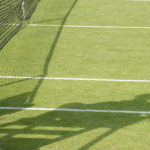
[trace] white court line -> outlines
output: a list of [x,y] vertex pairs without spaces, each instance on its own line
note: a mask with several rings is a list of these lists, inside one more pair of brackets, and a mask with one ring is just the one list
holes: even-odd
[[105,113],[118,113],[133,114],[150,114],[150,111],[136,111],[120,110],[103,110],[87,109],[76,109],[60,108],[35,108],[19,107],[0,107],[0,110],[26,110],[41,111],[59,111],[74,112],[90,112]]
[[[24,24],[24,26],[39,27],[58,27],[73,28],[98,28],[113,29],[150,29],[150,27],[146,26],[148,27],[137,27],[139,26],[135,27],[131,26],[133,27],[127,26],[89,26],[85,25],[87,26],[77,25],[55,25],[41,24]],[[17,26],[20,24],[2,24],[0,23],[2,25]]]
[[135,82],[140,83],[138,82],[145,83],[149,83],[150,81],[150,80],[132,80],[118,79],[101,79],[87,78],[71,78],[57,77],[32,77],[18,76],[0,76],[1,79],[31,79],[40,80],[40,79],[47,80],[66,80],[81,81],[95,81],[110,82]]
[[150,0],[129,0],[131,1],[135,2],[133,1],[138,2],[150,2]]
[[39,24],[23,24],[26,26],[41,27],[59,27],[74,28],[104,28],[108,29],[106,28],[110,29],[108,28],[113,29],[150,29],[150,27],[136,27],[122,26],[88,26],[74,25],[53,25]]

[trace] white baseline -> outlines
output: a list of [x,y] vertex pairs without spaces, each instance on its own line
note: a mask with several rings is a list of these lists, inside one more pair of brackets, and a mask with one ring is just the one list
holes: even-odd
[[74,112],[89,112],[104,113],[117,113],[132,114],[150,114],[150,111],[136,111],[120,110],[103,110],[87,109],[77,109],[61,108],[35,108],[19,107],[0,107],[0,110],[25,110],[40,111],[59,111]]
[[118,79],[98,79],[94,78],[96,79],[92,78],[73,78],[57,77],[33,77],[17,76],[0,76],[1,79],[27,79],[42,80],[65,80],[80,81],[94,81],[109,82],[135,82],[140,83],[138,82],[145,83],[150,83],[150,80],[134,80]]

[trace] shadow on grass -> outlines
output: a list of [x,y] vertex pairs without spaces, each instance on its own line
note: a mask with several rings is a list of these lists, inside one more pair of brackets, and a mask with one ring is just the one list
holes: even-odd
[[[43,146],[49,145],[78,135],[78,140],[83,136],[86,139],[81,143],[84,145],[79,145],[78,150],[86,150],[90,148],[99,142],[103,139],[109,136],[118,130],[137,123],[146,119],[150,119],[150,115],[132,114],[110,113],[81,112],[72,112],[54,111],[50,111],[36,116],[28,118],[23,118],[13,122],[9,123],[5,123],[0,126],[1,133],[6,134],[1,139],[3,146],[4,150],[11,148],[17,150],[21,149],[24,150],[29,149],[39,150]],[[150,103],[148,102],[150,99],[150,94],[146,94],[144,95],[140,95],[136,97],[132,100],[124,100],[117,102],[115,101],[98,103],[92,104],[72,103],[64,105],[58,108],[83,109],[88,109],[123,110],[137,110],[148,111],[150,107]],[[108,130],[104,133],[98,135],[93,139],[89,137],[83,135],[87,132],[100,128],[107,128]],[[22,129],[17,127],[26,126]],[[28,113],[33,113],[33,111],[26,113],[29,115]],[[80,130],[74,130],[78,128]],[[57,136],[54,139],[53,136]],[[87,141],[91,141],[88,144]],[[79,141],[74,142],[78,143]],[[69,128],[69,130],[66,129]]]
[[[60,25],[61,25],[59,28],[59,29],[55,37],[53,42],[50,47],[50,50],[45,61],[45,63],[43,69],[43,73],[42,77],[43,77],[47,76],[48,72],[48,66],[49,66],[54,52],[57,44],[61,35],[61,34],[63,30],[63,24],[64,26],[71,12],[75,6],[77,4],[78,0],[73,0],[73,2],[71,2],[71,5],[68,11],[64,17]],[[37,92],[41,85],[44,80],[45,79],[43,79],[39,80],[39,81],[33,90],[32,94],[30,98],[30,103],[32,103]]]
[[[30,92],[21,94],[11,97],[10,97],[0,100],[0,107],[32,107],[33,105],[28,103],[27,101],[30,96],[31,93]],[[8,115],[9,114],[20,111],[21,110],[9,110],[3,111],[5,110],[0,110],[0,117],[1,117],[6,114]]]
[[64,18],[57,18],[53,19],[45,20],[34,22],[32,23],[47,23],[51,22],[56,21],[64,20]]
[[[104,133],[97,136],[89,142],[83,143],[83,145],[77,149],[81,150],[85,150],[90,148],[103,139],[109,136],[118,130],[146,119],[150,119],[150,116],[148,115],[143,116],[139,114],[126,114],[104,113],[82,112],[60,112],[56,111],[46,112],[40,115],[33,117],[29,116],[30,113],[37,113],[32,111],[24,114],[24,118],[20,119],[13,121],[9,123],[2,123],[0,126],[0,132],[5,135],[0,139],[0,145],[3,150],[7,149],[24,150],[39,150],[43,146],[58,142],[78,135],[85,136],[80,134],[86,133],[95,129],[104,128],[108,128],[108,131]],[[107,102],[92,104],[72,103],[64,105],[58,108],[65,108],[88,109],[97,109],[120,110],[149,110],[150,106],[149,99],[150,101],[150,94],[143,95],[139,95],[134,99],[129,101],[125,100],[118,102]],[[31,107],[35,96],[37,93],[43,81],[41,78],[34,88],[32,92],[28,92],[4,99],[0,101],[0,105],[4,107],[9,107],[7,106],[16,107]],[[48,71],[48,67],[50,63],[57,44],[63,29],[63,26],[61,26],[58,31],[51,46],[44,65],[42,78],[43,77],[47,76]],[[69,15],[76,4],[78,0],[74,0],[70,8],[63,19],[61,25],[65,24]],[[0,116],[13,113],[20,110],[8,111],[0,110]],[[71,130],[65,130],[67,126]],[[7,83],[9,85],[17,82]],[[56,136],[56,138],[51,138],[51,136]],[[73,130],[77,128],[81,128],[78,130]],[[20,127],[25,126],[25,129]],[[75,143],[79,143],[76,140]],[[28,99],[30,100],[28,104]]]
[[[33,79],[13,79],[15,80],[8,79],[8,81],[4,81],[7,79],[2,79],[2,80],[0,83],[0,88],[3,87],[8,86],[8,93],[10,89],[14,88],[15,93],[16,91],[17,90],[23,88],[25,92],[21,94],[3,99],[0,100],[0,106],[5,107],[26,107],[33,106],[33,101],[43,81],[43,79],[37,80],[33,84],[31,81],[28,85],[31,87],[28,90],[28,92],[26,89],[27,87],[27,83],[25,83],[26,86],[25,88],[23,84],[25,80],[26,82]],[[56,34],[55,35],[54,40],[51,45],[47,55],[45,58],[44,64],[40,63],[44,66],[42,69],[42,73],[39,73],[41,74],[36,76],[44,77],[47,76],[48,71],[48,67],[50,64],[52,57],[61,34],[63,29],[63,26],[62,26],[60,27],[59,27]],[[57,21],[57,19],[61,20],[61,24],[59,25],[64,25],[66,22],[72,10],[75,6],[78,1],[79,0],[68,0],[67,3],[67,7],[65,6],[62,8],[68,11],[64,11],[65,13],[64,17],[56,18]],[[7,111],[7,114],[8,114],[19,111],[20,110],[15,111],[15,110],[13,111]],[[2,110],[0,116],[2,116],[6,111]],[[29,19],[25,21],[28,22],[31,20]],[[25,67],[23,66],[19,68],[21,69]],[[18,84],[17,86],[13,86],[11,85],[16,85],[14,84]],[[60,8],[59,3],[57,5],[59,6]],[[38,58],[37,61],[39,61]],[[29,67],[28,65],[27,67]],[[3,93],[2,95],[4,95]],[[62,17],[62,14],[61,15]],[[35,83],[36,82],[36,85]]]
[[4,83],[0,83],[0,87],[13,85],[14,84],[19,83],[30,79],[19,79],[21,80],[13,81],[3,84]]
[[[78,0],[68,0],[67,3],[67,7],[66,5],[62,8],[61,7],[59,3],[57,1],[57,7],[55,5],[56,9],[57,8],[64,9],[65,14],[62,16],[62,13],[61,15],[62,17],[59,17],[55,19],[51,19],[54,20],[61,20],[60,27],[58,27],[58,29],[56,33],[53,41],[51,45],[50,44],[50,49],[48,49],[48,53],[45,57],[44,64],[42,61],[40,65],[43,66],[42,71],[41,70],[40,75],[35,75],[41,77],[46,77],[48,73],[48,68],[51,62],[53,55],[54,52],[60,37],[63,30],[63,24],[64,26],[71,12],[75,6],[77,4]],[[44,80],[45,79],[41,79],[37,81],[36,85],[32,88],[32,92],[30,93],[30,97],[28,103],[33,103],[35,97],[40,87]],[[26,80],[30,80],[28,79],[21,80],[19,79],[16,81],[10,81],[12,82],[7,81],[7,83],[3,84],[0,83],[0,87],[8,86],[10,85],[19,83]],[[30,19],[29,19],[27,20],[26,21],[26,22],[30,22]],[[25,27],[22,27],[23,30],[26,26],[23,26]],[[36,61],[39,62],[38,58]],[[29,67],[31,66],[26,66]],[[49,21],[48,19],[47,21]],[[42,51],[41,52],[42,54]]]

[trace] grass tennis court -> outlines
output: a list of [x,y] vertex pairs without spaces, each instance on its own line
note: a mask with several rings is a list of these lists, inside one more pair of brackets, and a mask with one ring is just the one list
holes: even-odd
[[[0,150],[149,150],[150,146],[150,138],[149,134],[150,128],[150,72],[149,68],[150,64],[150,36],[150,1],[110,0],[41,0],[38,5],[31,19],[26,21],[21,29],[7,44],[0,52]],[[57,110],[24,110],[18,108],[52,108]],[[108,79],[108,81],[98,81],[93,79]],[[107,112],[95,112],[99,110],[106,110]],[[138,82],[130,82],[127,80],[135,80]],[[122,82],[118,82],[114,80],[125,80]],[[121,112],[110,112],[112,110]],[[59,111],[65,109],[68,111]],[[58,80],[54,78],[62,78]],[[80,78],[82,80],[75,80]],[[11,107],[15,109],[8,109]],[[142,111],[144,113],[137,113]],[[71,78],[71,80],[66,79]]]

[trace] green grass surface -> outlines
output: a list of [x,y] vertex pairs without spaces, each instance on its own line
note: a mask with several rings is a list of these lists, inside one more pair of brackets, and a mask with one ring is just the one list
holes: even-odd
[[[150,46],[149,39],[150,29],[107,29],[75,28],[53,27],[35,27],[23,26],[21,30],[10,40],[0,53],[0,76],[26,76],[57,77],[90,78],[129,79],[150,80],[150,75],[149,67],[150,65],[150,55],[149,50]],[[0,110],[0,150],[107,150],[149,150],[150,144],[150,138],[149,134],[150,128],[150,115],[142,114],[126,114],[104,113],[82,112],[37,111],[16,110]],[[27,107],[50,108],[90,109],[115,110],[150,111],[150,83],[103,82],[87,81],[38,80],[28,79],[0,79],[0,107]],[[124,26],[150,26],[150,21],[149,17],[150,11],[150,2],[137,2],[120,0],[41,0],[31,19],[27,23],[38,24],[81,25]]]

